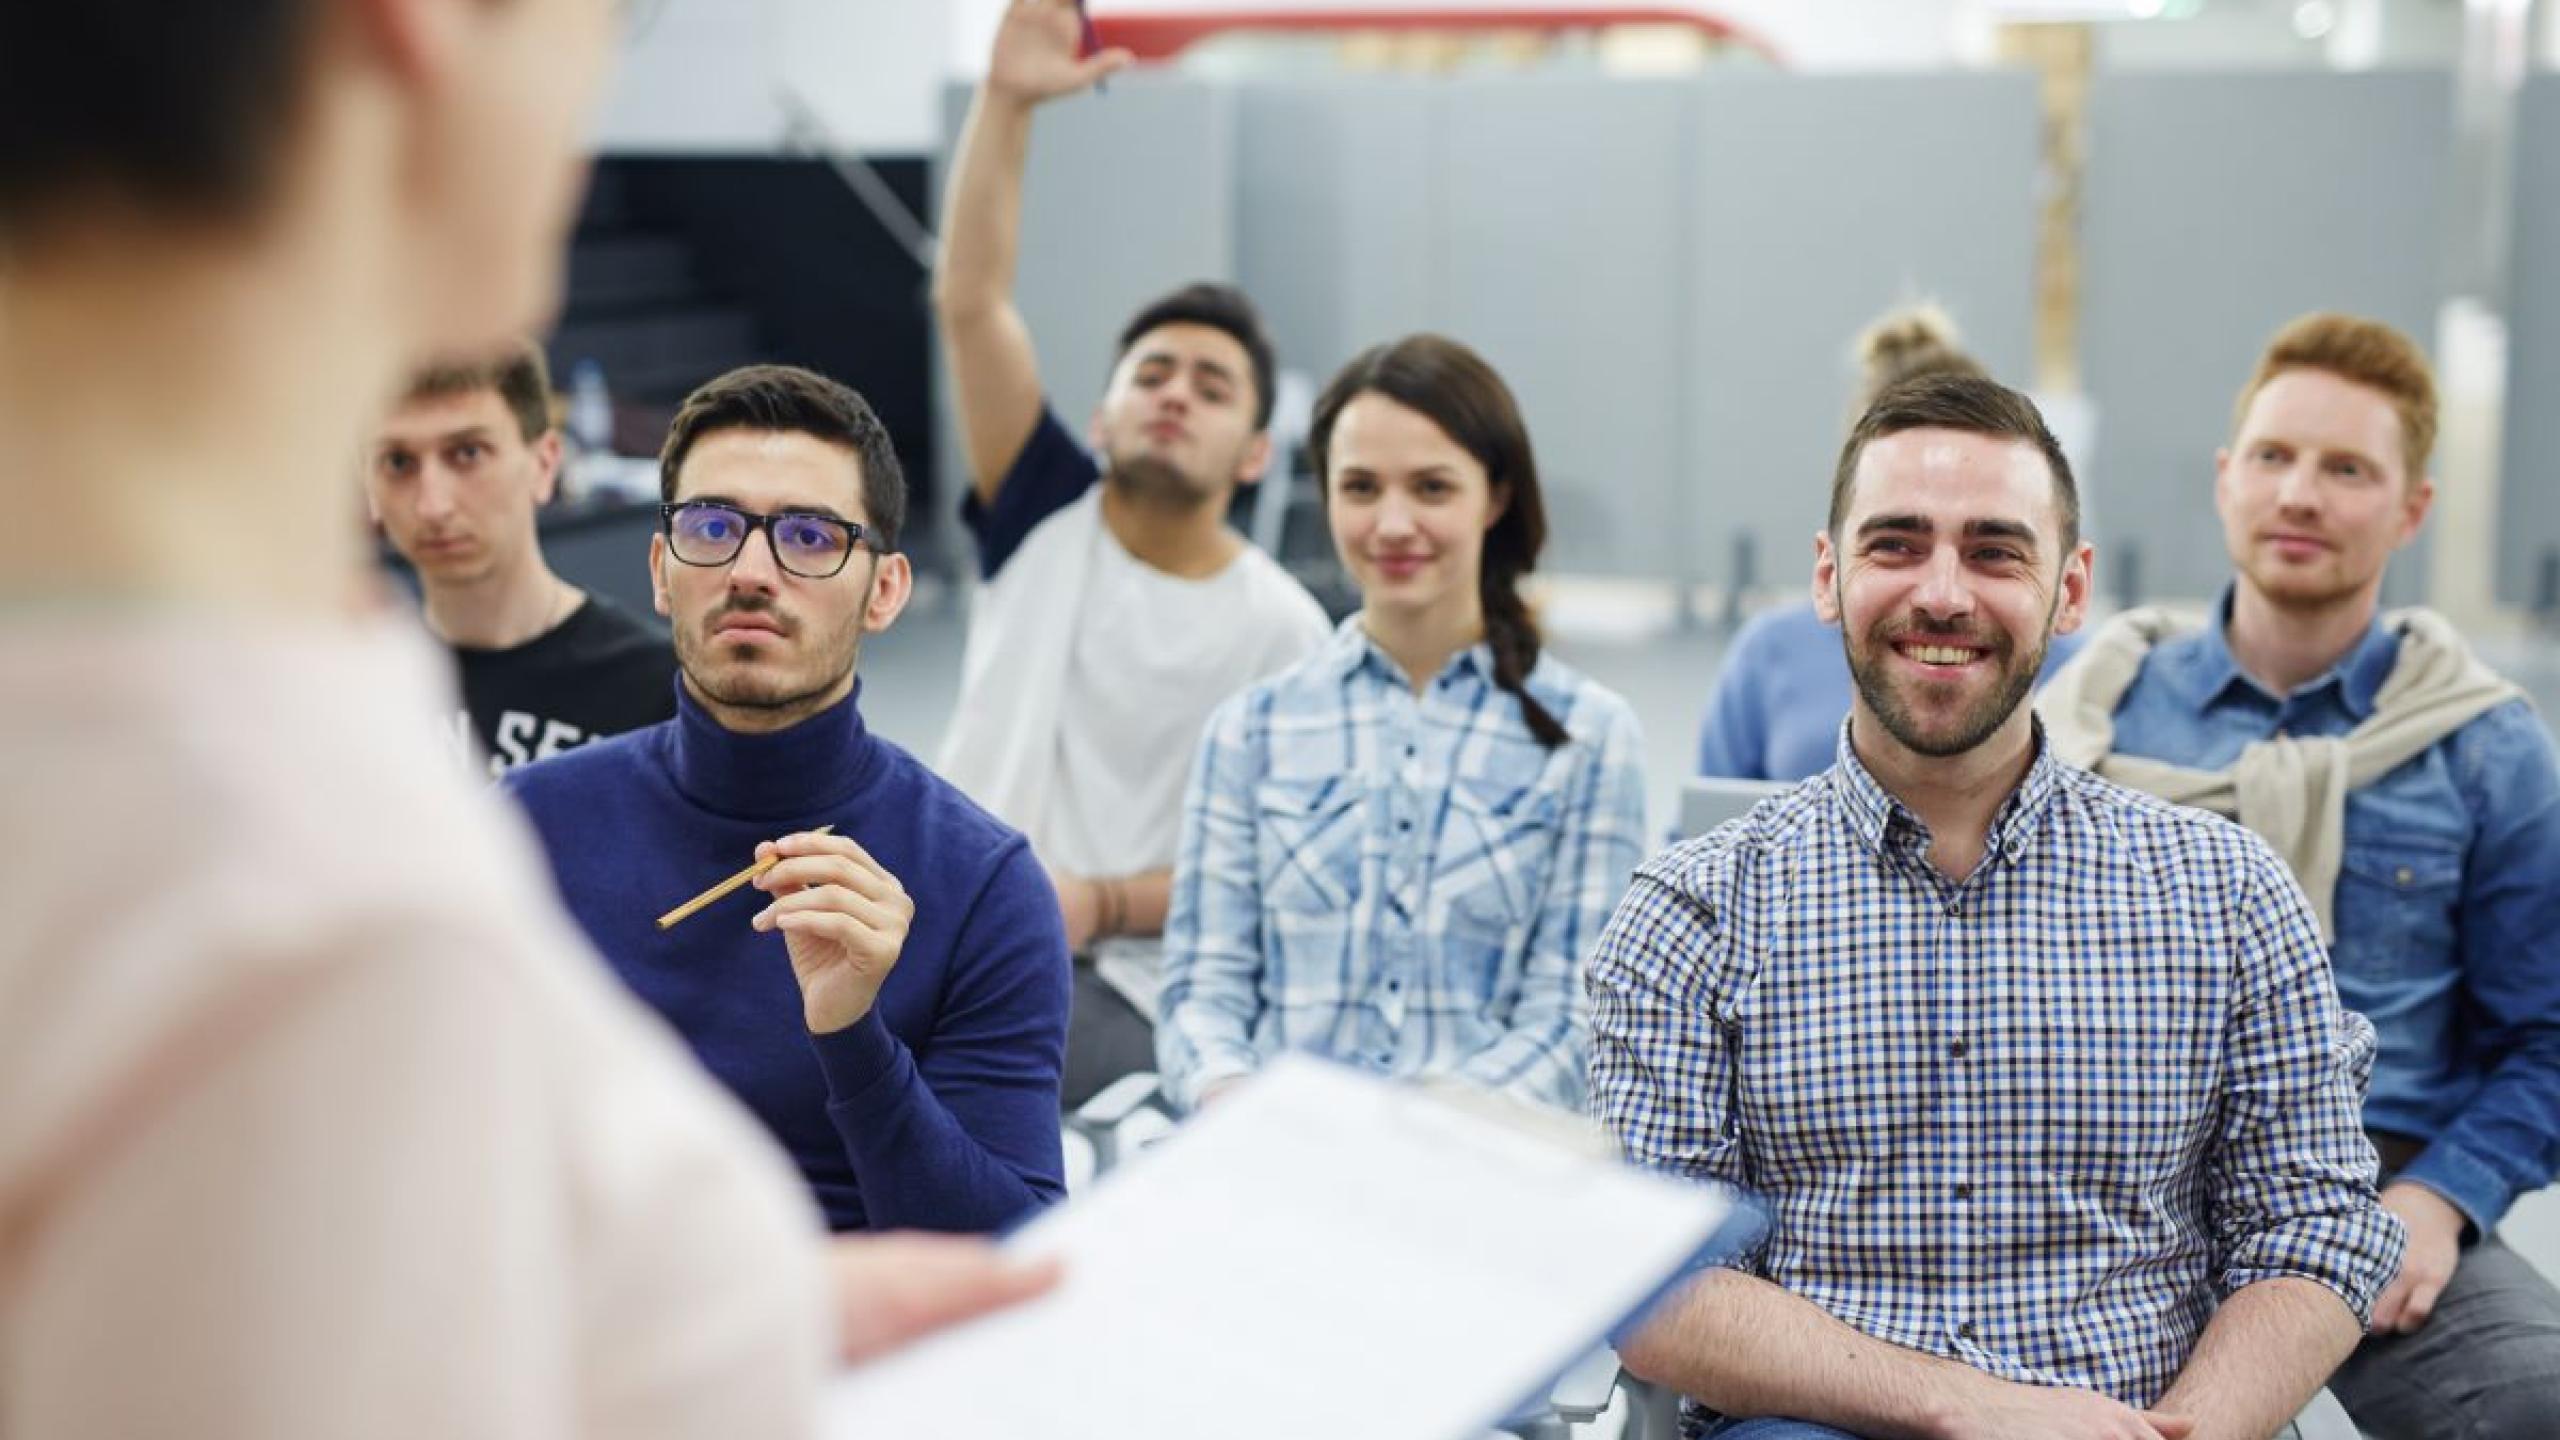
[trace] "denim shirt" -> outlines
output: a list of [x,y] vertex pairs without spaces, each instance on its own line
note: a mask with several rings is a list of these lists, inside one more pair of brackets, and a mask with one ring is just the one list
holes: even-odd
[[1278,1050],[1305,1050],[1389,1076],[1448,1073],[1525,1099],[1571,1107],[1580,1104],[1588,1027],[1581,964],[1642,856],[1644,787],[1640,730],[1625,701],[1547,654],[1538,658],[1525,687],[1568,731],[1568,742],[1550,751],[1529,732],[1517,697],[1493,684],[1491,652],[1481,643],[1456,655],[1419,695],[1395,662],[1369,642],[1355,614],[1316,655],[1232,698],[1210,721],[1190,784],[1165,938],[1158,1065],[1169,1095],[1186,1108],[1217,1082],[1249,1073]]
[[[2494,1227],[2518,1195],[2549,1183],[2560,1168],[2560,777],[2551,736],[2529,703],[2518,699],[2495,709],[2346,798],[2343,863],[2335,892],[2333,964],[2342,1001],[2372,1021],[2381,1045],[2364,1117],[2370,1129],[2417,1139],[2426,1149],[2399,1177],[2421,1183],[2453,1202],[2482,1234]],[[2240,669],[2227,644],[2228,591],[2211,625],[2157,645],[2115,714],[2117,751],[2203,769],[2225,769],[2253,742],[2280,735],[2341,736],[2369,717],[2398,656],[2399,639],[2378,621],[2334,669],[2282,697],[2270,693]]]

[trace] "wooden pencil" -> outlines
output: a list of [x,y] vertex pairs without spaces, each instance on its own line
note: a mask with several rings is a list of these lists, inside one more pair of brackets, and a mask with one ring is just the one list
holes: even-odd
[[[775,856],[754,863],[658,918],[655,925],[662,931],[670,928],[749,883],[777,863],[783,857]],[[833,825],[829,824],[809,833],[822,835],[832,833]]]

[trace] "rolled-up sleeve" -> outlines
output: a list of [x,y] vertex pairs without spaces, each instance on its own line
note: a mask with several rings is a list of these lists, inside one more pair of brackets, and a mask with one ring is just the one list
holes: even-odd
[[2334,1291],[2363,1324],[2369,1322],[2372,1304],[2397,1270],[2406,1238],[2400,1222],[2380,1207],[2376,1186],[2379,1164],[2359,1118],[2374,1050],[2374,1031],[2363,1017],[2342,1009],[2316,922],[2302,893],[2280,861],[2250,836],[2250,855],[2232,899],[2236,992],[2229,1025],[2223,1114],[2210,1167],[2212,1220],[2223,1293],[2281,1275],[2309,1279]]
[[2480,1234],[2493,1230],[2518,1196],[2550,1184],[2560,1169],[2560,882],[2560,767],[2540,716],[2520,701],[2492,712],[2466,729],[2454,748],[2456,767],[2479,826],[2464,871],[2459,928],[2461,970],[2468,1017],[2462,1061],[2485,1072],[2485,1079],[2416,1160],[2395,1178],[2425,1185],[2456,1205]]
[[1694,890],[1696,866],[1677,859],[1694,847],[1682,847],[1640,869],[1603,933],[1587,968],[1592,1030],[1589,1082],[1592,1110],[1635,1164],[1685,1177],[1741,1185],[1746,1179],[1735,1105],[1736,1070],[1720,1001],[1723,944],[1714,907]]

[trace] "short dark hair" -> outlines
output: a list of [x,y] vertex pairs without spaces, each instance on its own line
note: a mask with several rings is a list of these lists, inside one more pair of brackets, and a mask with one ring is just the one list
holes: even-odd
[[867,526],[882,551],[894,550],[903,526],[907,497],[903,471],[886,427],[859,392],[805,368],[767,364],[736,368],[702,385],[687,396],[671,424],[660,458],[662,500],[676,500],[678,475],[693,446],[708,434],[735,429],[806,434],[853,451],[858,458]]
[[1857,469],[1866,447],[1875,440],[1916,429],[1946,429],[2028,443],[2041,454],[2051,474],[2065,554],[2078,544],[2080,513],[2076,483],[2067,456],[2028,397],[1981,375],[1939,373],[1920,376],[1891,386],[1879,393],[1854,425],[1840,453],[1833,480],[1827,526],[1836,543],[1844,522]]
[[523,439],[534,442],[553,428],[552,393],[547,364],[541,348],[529,341],[517,341],[498,354],[476,361],[447,361],[430,365],[413,374],[403,398],[407,401],[471,394],[486,390],[496,392],[514,417]]
[[1268,428],[1275,403],[1275,354],[1255,307],[1242,291],[1230,285],[1196,281],[1149,303],[1132,318],[1120,335],[1115,357],[1124,357],[1145,334],[1166,325],[1180,323],[1199,324],[1222,331],[1236,340],[1247,353],[1255,395],[1254,428],[1258,432]]
[[307,70],[319,28],[320,0],[81,0],[77,3],[0,4],[0,168],[0,233],[24,233],[44,223],[54,208],[85,193],[170,213],[228,218],[248,212],[268,195],[293,117],[308,93]]

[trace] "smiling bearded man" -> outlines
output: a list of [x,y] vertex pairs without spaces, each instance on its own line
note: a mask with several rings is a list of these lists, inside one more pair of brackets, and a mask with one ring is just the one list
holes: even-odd
[[2049,637],[2081,623],[2093,567],[2067,462],[2030,402],[1986,379],[1941,375],[1879,395],[1843,447],[1813,575],[1816,608],[1841,627],[1859,685],[1831,768],[1643,867],[1591,960],[1593,1106],[1638,1163],[1757,1190],[1773,1221],[1764,1244],[1669,1300],[1621,1350],[1627,1366],[1721,1413],[1720,1438],[2079,1435],[2131,1440],[2263,1440],[2299,1409],[2352,1346],[2401,1253],[2402,1228],[2376,1201],[2374,1156],[2356,1114],[2372,1029],[2340,1009],[2310,907],[2275,854],[2239,825],[2127,790],[2059,761],[2023,700]]

